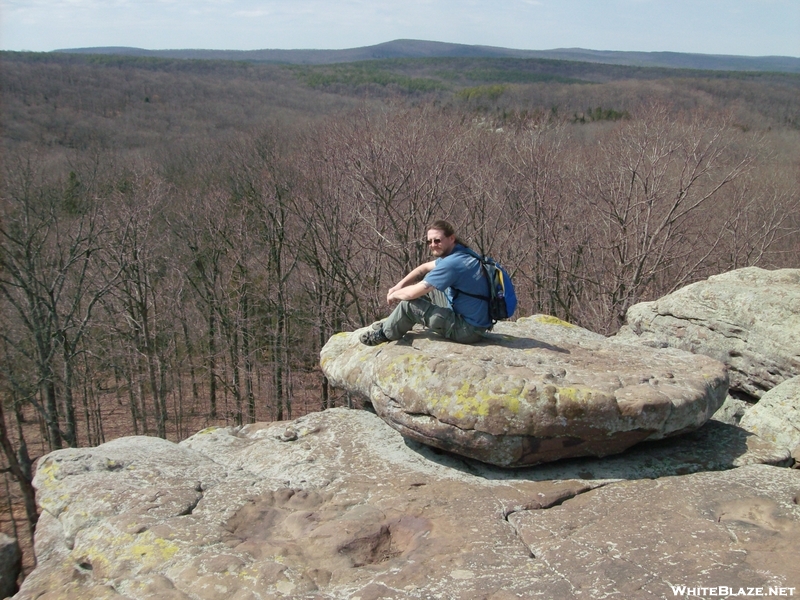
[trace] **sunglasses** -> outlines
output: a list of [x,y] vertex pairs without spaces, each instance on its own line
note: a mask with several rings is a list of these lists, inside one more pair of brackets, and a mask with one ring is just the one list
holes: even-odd
[[428,239],[427,242],[428,245],[437,245],[441,244],[442,240],[443,239],[437,238],[433,239]]

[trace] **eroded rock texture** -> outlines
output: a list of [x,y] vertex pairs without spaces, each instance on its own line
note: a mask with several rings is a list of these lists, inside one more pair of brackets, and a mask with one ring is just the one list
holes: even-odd
[[321,352],[321,366],[332,384],[369,399],[378,414],[405,436],[442,449],[499,466],[524,466],[577,456],[604,456],[619,453],[641,441],[658,439],[696,429],[705,423],[724,402],[728,380],[724,366],[713,359],[670,348],[658,349],[602,336],[547,316],[539,315],[508,323],[499,323],[485,341],[474,345],[459,345],[422,330],[410,333],[402,340],[374,347],[360,345],[357,332],[339,334],[331,338]]
[[766,393],[757,404],[746,411],[740,423],[741,427],[768,441],[791,450],[800,447],[800,375],[787,380]]
[[706,355],[725,363],[729,367],[731,389],[759,398],[766,392],[785,380],[800,374],[800,269],[767,270],[751,267],[720,274],[685,287],[656,301],[636,304],[626,313],[626,326],[619,332],[618,337],[632,337],[652,346],[668,346]]
[[782,461],[787,457],[737,427],[715,422],[686,436],[640,445],[625,454],[603,459],[578,459],[510,471],[450,455],[406,440],[373,413],[335,408],[290,422],[202,431],[179,445],[144,436],[117,440],[96,448],[60,450],[40,460],[35,482],[43,511],[36,537],[38,568],[25,580],[17,600],[156,599],[395,599],[626,598],[674,598],[669,584],[706,585],[800,586],[797,571],[800,471],[758,464],[763,460]]

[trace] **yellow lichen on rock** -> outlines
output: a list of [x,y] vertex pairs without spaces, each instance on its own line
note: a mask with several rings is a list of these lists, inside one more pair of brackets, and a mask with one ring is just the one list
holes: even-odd
[[484,417],[488,415],[489,411],[489,406],[488,399],[481,397],[483,394],[474,395],[473,387],[469,381],[464,381],[460,388],[454,392],[454,400],[456,407],[453,414],[456,418],[463,418],[467,416],[478,417]]
[[216,431],[220,427],[216,426],[210,426],[198,432],[196,435],[203,435],[212,433]]
[[555,325],[573,328],[575,326],[554,316],[548,315],[539,315],[532,318],[539,323],[550,325]]
[[137,536],[137,542],[130,547],[128,554],[132,557],[136,558],[144,563],[155,565],[169,560],[178,552],[179,548],[175,543],[160,537],[155,536],[151,531],[146,531]]
[[53,460],[47,458],[37,466],[37,483],[40,489],[46,488],[55,483],[59,479],[58,477],[59,465]]
[[[471,423],[495,415],[517,416],[521,409],[521,398],[524,382],[510,386],[505,377],[487,385],[485,372],[459,368],[464,366],[448,361],[433,361],[423,355],[409,354],[394,359],[382,370],[379,384],[383,394],[409,405],[413,404],[417,412],[441,416],[447,415],[457,419],[465,419]],[[454,388],[448,379],[459,382],[459,387]],[[408,389],[415,389],[414,397],[409,397]],[[482,381],[482,385],[476,385],[474,381]],[[457,375],[452,369],[458,370]]]
[[176,555],[180,548],[176,543],[155,535],[150,531],[134,534],[119,532],[112,533],[106,528],[94,528],[83,531],[74,549],[69,558],[79,564],[90,564],[96,573],[103,572],[108,576],[114,571],[122,569],[139,573],[147,573],[156,570]]
[[439,406],[456,418],[460,419],[467,418],[476,419],[488,417],[495,413],[507,412],[516,415],[520,412],[520,403],[519,390],[512,390],[508,392],[496,393],[486,390],[476,389],[472,383],[465,381],[460,387],[451,394],[430,397],[429,404],[432,409]]

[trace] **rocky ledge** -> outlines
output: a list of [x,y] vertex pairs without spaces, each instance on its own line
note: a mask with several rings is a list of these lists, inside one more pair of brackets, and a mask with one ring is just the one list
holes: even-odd
[[729,385],[725,366],[716,360],[677,349],[648,347],[638,343],[605,337],[548,316],[540,315],[498,324],[485,340],[475,345],[456,344],[423,330],[412,331],[402,340],[370,348],[359,343],[359,331],[334,335],[321,351],[321,366],[331,384],[367,399],[384,420],[408,438],[467,457],[495,465],[519,467],[579,456],[609,456],[646,440],[655,440],[691,431],[703,425],[723,403]]
[[677,597],[673,587],[778,588],[800,594],[800,505],[800,471],[761,463],[787,464],[789,454],[736,427],[715,422],[685,436],[641,444],[626,453],[603,459],[573,459],[536,467],[508,470],[457,457],[405,439],[373,413],[335,408],[289,422],[204,430],[179,444],[148,437],[122,438],[95,448],[59,450],[40,460],[34,482],[42,512],[36,535],[37,567],[24,583],[15,600],[111,598],[124,600],[397,599],[629,598],[656,599]]

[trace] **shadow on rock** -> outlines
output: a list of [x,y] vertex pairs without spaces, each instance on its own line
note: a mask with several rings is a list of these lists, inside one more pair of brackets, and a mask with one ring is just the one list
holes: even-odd
[[532,349],[539,349],[566,354],[570,354],[570,351],[564,348],[546,343],[537,339],[528,337],[521,337],[505,334],[489,333],[478,345],[493,345],[502,346],[505,348],[525,350]]
[[644,442],[620,454],[601,458],[585,458],[567,459],[537,466],[513,469],[504,469],[459,456],[406,439],[406,445],[429,460],[457,470],[488,479],[543,481],[575,479],[588,480],[621,480],[652,479],[708,471],[719,471],[752,464],[767,464],[787,467],[792,461],[788,450],[765,441],[739,427],[709,420],[703,427],[690,433],[652,442]]
[[422,340],[441,343],[447,343],[466,348],[470,347],[477,348],[485,346],[500,346],[506,349],[521,350],[539,349],[564,354],[571,354],[568,349],[547,343],[534,338],[489,332],[480,342],[466,346],[445,339],[441,336],[427,330],[415,330],[393,343],[400,347],[413,347],[415,342]]

